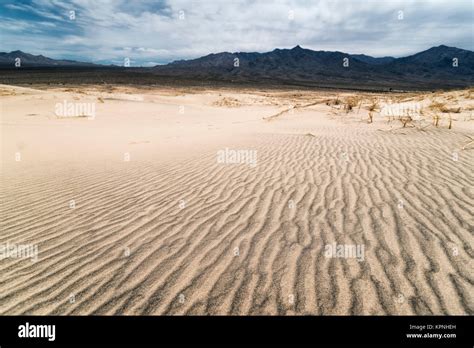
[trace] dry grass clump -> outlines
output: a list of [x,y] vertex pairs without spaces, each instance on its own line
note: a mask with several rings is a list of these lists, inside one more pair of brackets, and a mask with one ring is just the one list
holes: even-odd
[[452,127],[452,120],[453,122],[451,115],[449,115],[449,122],[448,129],[451,129]]
[[18,94],[14,91],[13,91],[1,89],[0,92],[0,96],[15,96]]
[[378,110],[380,108],[379,105],[378,101],[374,99],[375,100],[372,100],[370,105],[368,106],[368,110],[372,112]]
[[460,113],[461,109],[461,107],[457,107],[451,108],[446,106],[446,103],[435,101],[434,101],[429,105],[430,109],[444,113]]
[[[438,114],[435,114],[431,115],[433,122],[433,126],[438,127],[440,126],[440,120],[442,119],[440,115]],[[452,129],[453,121],[457,120],[455,119],[453,119],[450,113],[448,116],[447,122],[448,120],[448,129]]]
[[433,110],[440,111],[446,108],[446,103],[436,101],[432,101],[430,105],[429,104],[429,108]]
[[440,116],[438,114],[435,114],[432,116],[433,120],[433,124],[436,128],[437,127],[439,126]]
[[413,120],[411,116],[401,116],[399,119],[403,125],[403,129],[404,128],[408,125],[410,124],[411,125]]
[[212,103],[213,106],[228,107],[238,107],[242,105],[240,101],[238,99],[230,97],[224,97],[219,100]]
[[446,108],[441,112],[448,113],[460,113],[461,111],[461,107],[454,107],[452,108]]
[[338,95],[337,98],[333,100],[330,100],[326,102],[326,105],[330,106],[335,105],[339,105],[343,102],[339,99]]
[[360,102],[361,101],[360,98],[356,97],[348,97],[345,102],[344,109],[345,109],[347,113],[353,110]]

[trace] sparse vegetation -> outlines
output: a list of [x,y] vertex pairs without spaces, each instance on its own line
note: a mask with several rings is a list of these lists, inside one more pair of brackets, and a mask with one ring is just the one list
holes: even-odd
[[213,106],[228,107],[238,107],[242,105],[242,104],[238,99],[230,97],[224,97],[212,103]]
[[404,128],[408,125],[411,124],[412,120],[412,117],[410,116],[403,116],[398,119],[402,122],[403,125],[403,129]]
[[374,111],[375,111],[379,109],[379,105],[377,100],[373,99],[371,102],[371,103],[368,108],[368,110],[373,112]]
[[439,111],[443,113],[460,113],[461,111],[461,107],[451,107],[446,106],[446,103],[435,101],[434,101],[430,104],[429,108],[435,111]]
[[350,97],[346,99],[345,103],[344,108],[346,111],[346,113],[348,113],[353,110],[353,108],[357,106],[361,100],[360,98],[356,97]]
[[335,105],[339,105],[341,104],[341,100],[339,100],[339,96],[337,96],[336,99],[330,100],[329,99],[326,103],[326,105],[331,106]]

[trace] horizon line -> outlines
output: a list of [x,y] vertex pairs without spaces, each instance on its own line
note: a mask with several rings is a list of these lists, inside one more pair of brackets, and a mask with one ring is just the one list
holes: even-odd
[[[224,54],[225,53],[231,54],[254,53],[261,54],[270,53],[277,50],[292,50],[298,48],[315,52],[328,52],[348,54],[352,56],[357,55],[362,55],[376,59],[387,58],[391,58],[398,59],[412,56],[430,49],[442,47],[459,49],[471,52],[474,52],[473,50],[454,46],[450,46],[443,44],[436,45],[408,55],[398,56],[388,55],[378,56],[374,56],[363,53],[351,53],[338,50],[316,50],[309,48],[302,47],[302,46],[298,44],[290,48],[284,48],[276,47],[269,51],[236,51],[232,52],[228,51],[211,52],[203,55],[192,58],[182,58],[171,60],[164,64],[157,63],[152,66],[144,66],[146,67],[161,66],[170,64],[174,62],[194,60],[212,55]],[[87,61],[78,56],[77,58],[53,58],[52,56],[41,54],[36,54],[17,49],[9,52],[1,51],[0,53],[10,54],[16,52],[20,52],[38,57],[39,56],[55,60],[72,61],[82,63],[101,65],[108,66],[116,66],[121,67],[122,65],[113,64],[114,59],[100,59],[93,61]],[[129,58],[131,63],[134,60],[130,57],[125,56],[121,59]],[[145,67],[142,65],[138,65],[136,66],[129,66],[132,67]],[[97,63],[95,62],[102,62],[108,61],[111,63]]]

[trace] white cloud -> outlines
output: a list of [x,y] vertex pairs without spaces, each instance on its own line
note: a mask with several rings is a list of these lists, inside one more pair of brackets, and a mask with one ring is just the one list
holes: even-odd
[[[231,51],[267,51],[276,48],[288,48],[298,45],[317,50],[336,50],[353,53],[363,53],[377,56],[386,55],[407,55],[436,45],[443,44],[472,49],[472,0],[449,1],[427,0],[358,1],[354,0],[322,1],[315,2],[282,0],[278,1],[216,0],[193,1],[187,0],[172,0],[159,3],[149,0],[136,1],[118,0],[33,0],[35,6],[18,5],[22,11],[31,11],[37,15],[48,19],[61,21],[64,26],[70,25],[76,31],[73,35],[57,32],[64,40],[51,40],[52,33],[25,37],[23,45],[34,47],[43,46],[42,54],[48,55],[49,50],[70,55],[72,51],[91,60],[119,60],[128,57],[139,63],[152,62],[164,62],[175,59],[198,57],[212,52]],[[68,21],[66,15],[70,9],[76,11],[76,21]],[[13,50],[18,42],[7,38],[6,43]],[[28,30],[28,25],[21,23],[16,25],[16,30]],[[398,19],[399,11],[403,11],[403,20]],[[184,19],[179,18],[180,11],[184,11]],[[289,10],[295,16],[291,19]]]

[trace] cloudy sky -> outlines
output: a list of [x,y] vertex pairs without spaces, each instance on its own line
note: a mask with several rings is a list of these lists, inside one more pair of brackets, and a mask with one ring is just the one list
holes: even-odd
[[442,44],[473,50],[473,0],[280,0],[4,0],[0,0],[0,51],[20,50],[34,54],[42,54],[49,57],[106,63],[123,64],[124,58],[129,58],[134,66],[163,64],[173,60],[194,58],[211,53],[247,51],[265,52],[278,48],[290,48],[297,45],[316,50],[335,50],[350,53],[362,53],[375,56],[404,56]]

